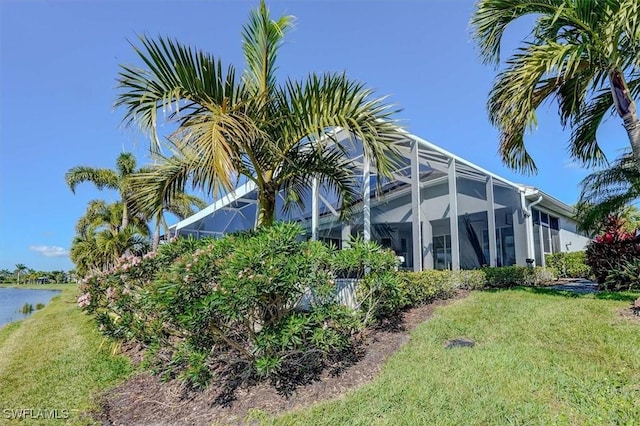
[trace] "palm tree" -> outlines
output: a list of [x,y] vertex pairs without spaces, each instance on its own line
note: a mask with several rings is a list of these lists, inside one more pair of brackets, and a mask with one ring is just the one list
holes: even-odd
[[23,264],[16,264],[16,267],[15,272],[17,275],[17,283],[20,284],[20,278],[21,274],[22,274],[28,270],[27,266]]
[[628,223],[632,225],[635,208],[631,204],[640,199],[640,172],[631,154],[627,153],[620,158],[610,167],[590,174],[581,182],[582,188],[581,194],[576,207],[577,211],[576,218],[581,229],[594,233],[598,232],[611,214],[629,217]]
[[76,266],[77,273],[82,277],[90,272],[96,272],[106,270],[114,266],[118,259],[126,253],[140,255],[147,251],[149,247],[148,237],[150,233],[145,218],[139,212],[130,216],[130,221],[126,227],[121,227],[122,217],[124,209],[123,202],[107,203],[101,200],[92,200],[88,205],[86,213],[78,221],[76,225],[76,233],[70,251],[70,257]]
[[256,184],[258,200],[258,225],[269,225],[274,221],[277,192],[284,189],[287,209],[299,204],[314,178],[348,202],[355,197],[358,185],[348,155],[347,142],[332,140],[331,130],[339,126],[362,141],[365,156],[382,176],[390,176],[394,151],[392,143],[399,130],[390,118],[394,111],[380,99],[372,99],[372,91],[342,74],[311,74],[303,81],[288,80],[280,86],[276,81],[276,58],[285,34],[292,27],[292,17],[286,15],[274,21],[262,0],[258,9],[252,12],[243,32],[243,47],[247,68],[238,80],[234,66],[225,67],[211,55],[166,38],[152,39],[140,37],[142,48],[134,48],[147,68],[123,65],[119,74],[119,94],[115,105],[125,109],[124,122],[128,125],[135,123],[152,136],[152,148],[156,153],[162,151],[157,131],[162,111],[171,111],[163,118],[178,129],[168,138],[173,155],[151,173],[138,177],[136,193],[148,205],[161,195],[168,201],[189,182],[216,197],[229,191],[240,181],[249,180]]
[[[88,229],[109,229],[115,232],[124,229],[121,225],[123,216],[125,213],[125,207],[123,202],[108,203],[102,200],[93,200],[88,203],[86,213],[79,218],[76,224],[76,233],[81,234]],[[129,216],[128,222],[127,226],[131,224],[137,227],[142,235],[149,236],[150,232],[147,223],[147,217],[141,212],[134,209],[134,214]]]
[[132,153],[121,153],[116,160],[116,170],[108,169],[100,169],[84,166],[78,166],[70,169],[65,175],[65,179],[73,194],[77,185],[83,182],[92,182],[99,189],[107,188],[117,190],[120,194],[122,202],[122,217],[120,226],[123,228],[127,226],[129,222],[129,211],[132,201],[132,194],[128,186],[128,178],[135,172],[136,166],[136,160]]
[[169,230],[164,215],[166,211],[176,216],[181,220],[194,214],[198,210],[204,209],[207,205],[205,201],[193,195],[182,192],[177,192],[170,195],[170,197],[159,199],[159,203],[155,206],[153,215],[155,223],[154,232],[152,242],[152,250],[156,250],[159,244],[161,228],[165,228],[165,233]]
[[133,205],[133,211],[143,218],[152,219],[155,223],[152,241],[152,250],[156,250],[159,244],[161,228],[168,232],[168,227],[165,218],[165,212],[172,213],[181,220],[194,214],[198,210],[204,209],[207,205],[205,201],[194,195],[188,194],[182,191],[166,192],[167,182],[161,182],[162,178],[167,178],[162,174],[162,170],[155,171],[160,166],[157,164],[140,169],[136,174],[131,176],[132,182],[141,177],[140,183],[144,184],[148,184],[147,176],[155,176],[157,180],[154,184],[156,188],[160,190],[154,198],[148,197],[144,199],[136,198]]
[[35,270],[31,268],[30,267],[27,271],[27,276],[26,274],[27,280],[27,282],[31,284],[35,283],[38,278],[40,274]]
[[63,271],[59,270],[57,271],[53,271],[49,274],[51,279],[57,284],[61,283],[65,283],[68,282],[68,278],[66,273]]
[[99,272],[103,270],[103,261],[96,237],[96,233],[86,230],[84,233],[76,235],[72,242],[70,250],[70,259],[75,264],[78,277],[83,277],[92,272]]
[[517,51],[506,62],[507,67],[498,76],[491,91],[488,103],[490,120],[500,131],[500,153],[504,162],[511,167],[530,172],[536,172],[536,165],[525,148],[524,133],[536,124],[536,110],[546,100],[558,100],[561,125],[571,127],[570,152],[572,156],[588,164],[604,164],[605,156],[597,141],[596,132],[607,113],[615,110],[622,119],[628,135],[636,165],[640,168],[640,126],[634,101],[640,92],[640,2],[636,0],[480,0],[471,21],[483,60],[487,63],[499,64],[502,37],[509,24],[527,15],[535,15],[536,21],[529,37]]

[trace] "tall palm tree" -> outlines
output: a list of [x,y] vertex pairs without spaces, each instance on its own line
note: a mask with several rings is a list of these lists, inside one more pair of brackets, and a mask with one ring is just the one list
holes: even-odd
[[17,275],[17,283],[20,284],[20,278],[22,274],[28,270],[27,266],[23,264],[17,264],[15,265],[16,267],[15,272]]
[[189,182],[216,197],[229,191],[240,181],[246,179],[256,184],[258,199],[258,225],[270,225],[275,218],[276,193],[285,190],[286,208],[299,205],[314,178],[348,202],[355,197],[358,184],[348,156],[348,144],[331,138],[333,128],[341,127],[362,141],[365,155],[383,176],[390,176],[394,150],[392,143],[399,129],[390,119],[394,111],[362,84],[351,80],[344,74],[311,74],[302,81],[287,80],[279,86],[276,79],[276,58],[285,34],[292,27],[292,17],[285,15],[274,21],[262,0],[257,10],[252,11],[243,32],[243,48],[247,66],[241,78],[237,78],[234,66],[225,66],[211,55],[166,38],[152,39],[140,37],[141,47],[134,48],[147,68],[123,65],[119,74],[119,93],[115,105],[124,108],[124,122],[129,125],[136,123],[152,136],[152,148],[157,152],[162,151],[157,131],[165,110],[171,112],[163,118],[178,129],[169,137],[173,155],[151,173],[140,177],[136,194],[150,203],[161,194],[169,199]]
[[561,124],[572,129],[569,147],[572,156],[588,164],[604,164],[605,156],[597,141],[596,131],[608,112],[616,111],[621,118],[628,135],[635,162],[640,169],[640,125],[634,100],[640,92],[640,0],[479,0],[471,21],[482,58],[487,63],[499,64],[501,42],[506,28],[512,23],[528,15],[537,17],[530,35],[506,62],[506,68],[498,76],[491,91],[488,103],[490,120],[500,131],[500,153],[504,162],[511,167],[534,173],[537,167],[525,148],[524,133],[536,125],[536,110],[546,100],[557,100]]
[[136,160],[133,154],[129,153],[121,153],[116,160],[116,169],[103,169],[84,166],[79,166],[71,168],[65,175],[65,179],[73,194],[77,185],[83,182],[92,182],[99,189],[107,188],[115,190],[120,193],[122,204],[122,217],[120,227],[125,228],[129,222],[129,211],[132,201],[132,193],[128,185],[128,179],[136,170]]
[[632,155],[628,153],[620,158],[610,167],[593,173],[584,178],[581,183],[582,189],[576,208],[577,214],[576,218],[581,229],[594,233],[598,232],[610,214],[626,216],[631,219],[634,211],[631,205],[640,199],[640,171],[637,167]]
[[96,272],[106,270],[113,266],[123,254],[128,253],[139,255],[147,251],[149,247],[148,237],[150,233],[146,222],[146,218],[139,213],[131,215],[130,221],[125,228],[121,227],[121,221],[124,209],[122,202],[108,203],[101,200],[92,200],[88,205],[86,213],[78,221],[76,225],[76,233],[70,251],[70,257],[76,266],[77,274],[83,276],[90,272]]
[[[84,215],[79,218],[76,224],[76,231],[79,235],[89,228],[100,230],[107,229],[117,232],[122,229],[121,224],[125,209],[124,203],[120,202],[108,203],[103,200],[91,200],[88,204]],[[137,227],[142,235],[149,236],[150,232],[147,223],[147,217],[142,212],[135,210],[133,215],[129,215],[129,223]]]

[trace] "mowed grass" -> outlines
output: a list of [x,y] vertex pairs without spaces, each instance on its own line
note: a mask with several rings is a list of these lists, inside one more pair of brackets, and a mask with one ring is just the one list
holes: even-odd
[[[413,332],[409,343],[389,360],[378,379],[336,401],[327,402],[306,410],[290,413],[275,419],[256,413],[253,417],[267,423],[293,425],[414,425],[505,424],[514,425],[545,424],[592,425],[611,424],[640,424],[640,322],[618,314],[639,294],[615,294],[576,296],[547,290],[517,289],[497,292],[474,292],[469,297],[437,310],[433,318],[420,326]],[[461,337],[476,340],[476,347],[444,348],[444,341]]]
[[66,409],[70,415],[68,420],[35,420],[29,417],[25,424],[86,424],[91,421],[83,413],[96,407],[94,399],[98,391],[108,388],[124,378],[132,371],[128,360],[121,356],[111,356],[109,344],[105,343],[90,318],[82,313],[76,306],[77,285],[65,287],[62,293],[43,309],[24,320],[10,324],[0,329],[0,419],[5,422],[8,417],[13,417],[16,410],[35,410],[29,416],[36,416],[40,410],[57,410],[58,417],[63,417]]

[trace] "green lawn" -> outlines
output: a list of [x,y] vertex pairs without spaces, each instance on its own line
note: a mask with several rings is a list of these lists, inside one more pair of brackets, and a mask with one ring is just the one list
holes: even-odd
[[[35,410],[28,416],[37,416],[39,410],[57,410],[58,417],[64,417],[66,409],[71,417],[65,422],[71,424],[85,424],[89,421],[80,414],[93,407],[95,392],[109,387],[126,377],[131,370],[130,363],[122,357],[110,356],[108,343],[101,348],[103,340],[88,316],[84,315],[76,306],[77,286],[67,284],[62,293],[43,309],[24,320],[10,324],[0,329],[0,418],[3,422],[15,412],[10,410]],[[64,421],[45,420],[37,421],[29,420],[26,424],[64,424]],[[53,288],[50,286],[38,286],[37,288]]]
[[[629,306],[636,294],[615,294],[574,297],[548,290],[516,289],[505,291],[471,293],[469,297],[437,310],[433,318],[416,329],[409,343],[386,364],[380,377],[372,383],[348,394],[340,400],[324,403],[307,410],[291,413],[274,420],[258,413],[254,416],[265,423],[318,425],[509,424],[628,424],[640,424],[640,322],[621,317],[618,311]],[[477,343],[476,347],[444,349],[445,340],[459,337],[473,338]]]

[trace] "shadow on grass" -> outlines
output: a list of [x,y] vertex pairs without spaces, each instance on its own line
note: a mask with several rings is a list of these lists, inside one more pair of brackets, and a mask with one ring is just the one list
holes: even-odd
[[636,292],[603,292],[605,291],[595,294],[595,297],[598,299],[612,300],[621,301],[628,301],[632,302],[639,298],[640,298],[640,293]]
[[539,287],[513,286],[515,287],[486,289],[482,291],[489,292],[497,292],[513,290],[514,291],[522,291],[534,294],[540,294],[572,298],[591,298],[604,300],[627,301],[632,302],[639,298],[640,298],[640,292],[628,292],[630,291],[620,292],[602,291],[594,293],[595,292],[577,292],[569,290],[564,290],[547,287]]

